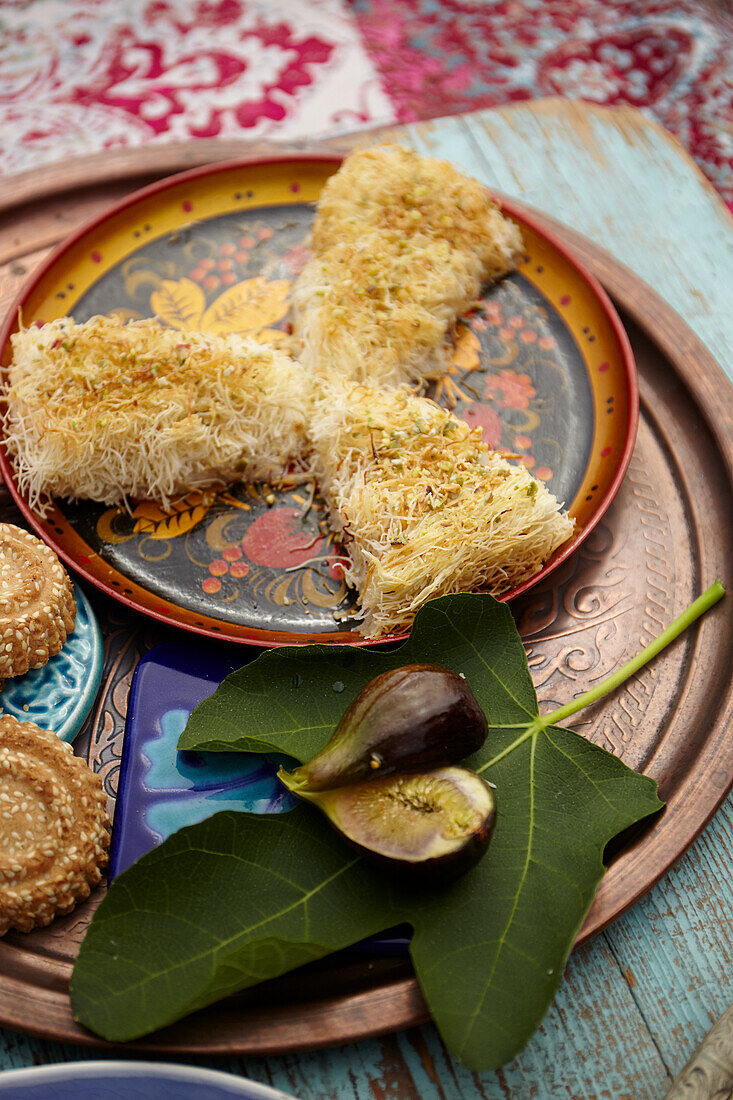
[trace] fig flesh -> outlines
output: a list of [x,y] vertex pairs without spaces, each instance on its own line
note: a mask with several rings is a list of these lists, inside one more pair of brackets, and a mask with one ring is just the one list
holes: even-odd
[[400,772],[428,770],[457,763],[479,749],[487,736],[486,719],[465,680],[450,670],[431,664],[413,664],[385,672],[368,683],[345,711],[330,741],[314,758],[291,773],[292,790],[299,794],[301,789],[315,791],[337,788]]
[[[399,873],[400,878],[425,885],[440,884],[468,871],[486,851],[496,816],[496,804],[493,789],[478,774],[456,767],[445,767],[425,773],[392,775],[353,785],[317,791],[298,789],[295,793],[318,807],[341,834],[365,856],[385,870]],[[289,776],[281,771],[280,778],[290,787]]]

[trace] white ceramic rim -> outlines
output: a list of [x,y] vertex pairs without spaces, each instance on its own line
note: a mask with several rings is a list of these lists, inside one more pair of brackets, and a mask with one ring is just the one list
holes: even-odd
[[234,1095],[238,1093],[253,1100],[297,1100],[297,1098],[266,1085],[228,1073],[187,1065],[160,1062],[109,1060],[91,1060],[80,1062],[70,1062],[0,1071],[0,1094],[8,1086],[36,1083],[49,1083],[82,1077],[92,1078],[102,1073],[113,1074],[119,1077],[149,1077],[166,1078],[171,1081],[184,1080],[189,1083],[209,1084],[228,1088]]

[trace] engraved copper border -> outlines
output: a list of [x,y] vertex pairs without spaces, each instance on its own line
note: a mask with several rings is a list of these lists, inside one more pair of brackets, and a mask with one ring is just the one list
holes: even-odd
[[[690,535],[694,553],[681,564],[687,586],[699,591],[718,576],[731,588],[733,565],[729,551],[733,534],[733,389],[698,338],[657,295],[605,253],[577,235],[553,224],[553,228],[594,272],[623,311],[634,344],[649,343],[640,376],[642,407],[673,459],[691,521]],[[673,772],[665,769],[663,745],[651,754],[643,767],[659,778],[668,803],[666,812],[623,848],[612,862],[578,938],[581,943],[603,928],[645,893],[674,863],[703,829],[733,784],[733,743],[726,736],[733,712],[733,605],[728,597],[660,659],[662,669],[676,660],[682,670],[665,717],[665,732],[682,743]],[[271,1053],[307,1049],[372,1036],[421,1022],[428,1016],[420,991],[406,961],[391,958],[356,964],[337,956],[218,1004],[126,1049],[191,1054]],[[67,992],[70,964],[60,946],[66,931],[58,928],[59,950],[54,951],[50,935],[41,954],[34,939],[0,940],[0,1014],[5,1025],[40,1035],[105,1048],[112,1048],[76,1025],[71,1016]],[[116,636],[131,652],[138,643],[129,628],[150,632],[150,624],[120,621]],[[124,679],[108,682],[113,706],[125,695]],[[78,938],[84,926],[71,916],[70,939]],[[99,707],[96,725],[107,721],[104,699]],[[146,637],[141,644],[144,649],[156,638]],[[115,773],[113,756],[105,764]]]

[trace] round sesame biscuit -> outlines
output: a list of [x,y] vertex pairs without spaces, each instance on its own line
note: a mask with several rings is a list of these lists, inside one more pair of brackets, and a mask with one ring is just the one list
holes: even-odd
[[76,608],[71,581],[55,553],[41,541],[26,531],[12,524],[0,523],[0,679],[23,675],[30,669],[40,667],[60,651],[75,622]]
[[100,881],[102,868],[106,865],[111,826],[101,780],[83,760],[74,756],[71,746],[31,722],[20,722],[7,714],[0,718],[0,936],[12,928],[25,932],[50,923],[58,915],[68,913]]

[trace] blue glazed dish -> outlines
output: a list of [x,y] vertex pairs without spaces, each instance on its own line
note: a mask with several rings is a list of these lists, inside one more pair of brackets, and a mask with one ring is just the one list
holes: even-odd
[[7,679],[0,698],[1,711],[12,715],[20,721],[32,721],[42,729],[52,730],[64,741],[72,741],[80,731],[91,709],[100,687],[104,661],[104,646],[98,622],[90,604],[82,589],[75,584],[74,589],[77,611],[74,629],[67,639],[61,651],[40,668],[32,670],[22,676]]
[[236,753],[177,752],[177,741],[194,707],[213,692],[224,677],[242,665],[242,651],[230,647],[172,642],[154,648],[141,659],[135,672],[130,692],[109,869],[110,880],[178,829],[226,809],[263,813],[291,809],[295,800],[275,778],[278,766],[289,759],[283,756],[264,756]]
[[87,1061],[0,1072],[0,1096],[5,1100],[85,1100],[198,1100],[228,1100],[233,1097],[239,1100],[295,1100],[291,1096],[271,1087],[228,1074],[191,1066],[125,1061]]
[[[149,651],[137,665],[130,692],[108,874],[110,881],[174,832],[225,809],[258,813],[288,812],[297,802],[275,777],[280,764],[292,764],[291,758],[278,754],[177,752],[177,741],[194,707],[211,695],[226,676],[244,665],[247,656],[240,648],[220,643],[192,643],[188,641],[165,643]],[[387,933],[354,946],[351,951],[405,954],[408,942],[405,935]]]

